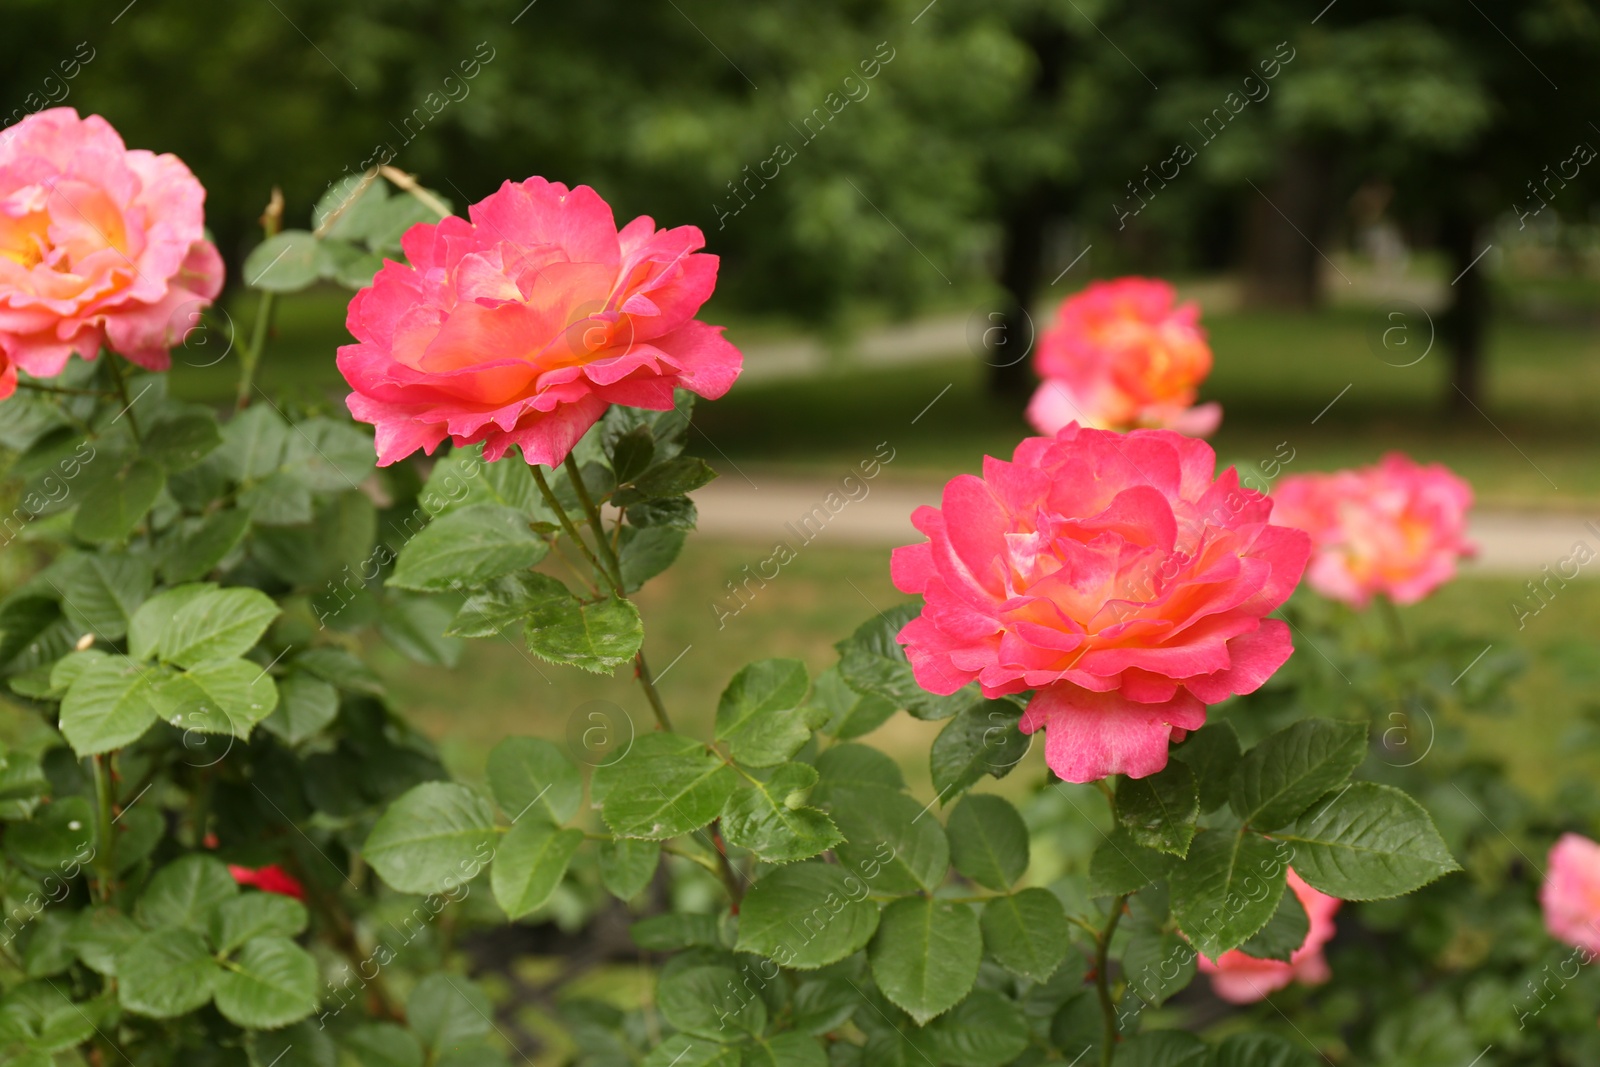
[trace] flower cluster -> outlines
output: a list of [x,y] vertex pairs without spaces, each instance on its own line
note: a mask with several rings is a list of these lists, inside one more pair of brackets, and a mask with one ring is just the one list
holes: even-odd
[[1307,576],[1312,587],[1325,596],[1362,608],[1378,593],[1404,605],[1418,601],[1455,575],[1458,560],[1476,551],[1465,535],[1466,515],[1474,499],[1470,485],[1439,464],[1420,465],[1401,453],[1390,453],[1374,466],[1325,474],[1294,475],[1284,478],[1273,491],[1275,520],[1309,532],[1315,548]]
[[44,378],[60,373],[72,353],[94,360],[103,346],[152,371],[168,368],[171,348],[180,342],[222,286],[223,264],[214,246],[203,237],[205,191],[187,167],[173,155],[127,149],[118,133],[100,116],[81,118],[73,108],[55,108],[27,116],[0,141],[0,399],[15,391],[18,370]]
[[1010,463],[986,457],[983,477],[961,475],[946,485],[941,508],[919,507],[911,519],[929,541],[895,550],[891,572],[899,590],[924,596],[924,609],[899,634],[921,686],[946,695],[975,680],[988,698],[1034,691],[1021,722],[1024,732],[1046,729],[1046,762],[1063,779],[1081,783],[1117,773],[1144,778],[1167,765],[1168,744],[1205,723],[1206,706],[1258,688],[1292,652],[1288,626],[1266,616],[1290,596],[1301,576],[1311,547],[1305,533],[1269,523],[1271,500],[1240,491],[1236,470],[1215,474],[1215,454],[1206,443],[1163,429],[1122,434],[1070,425],[1053,437],[1026,438]]
[[1193,302],[1177,305],[1172,285],[1160,280],[1131,277],[1094,284],[1062,301],[1052,326],[1041,335],[1034,364],[1042,381],[1028,408],[1029,421],[1042,433],[1053,434],[1071,422],[1096,428],[1123,430],[1141,427],[1168,428],[1193,436],[1209,436],[1221,422],[1221,408],[1216,402],[1194,406],[1197,388],[1212,369],[1212,353],[1198,322],[1199,308]]

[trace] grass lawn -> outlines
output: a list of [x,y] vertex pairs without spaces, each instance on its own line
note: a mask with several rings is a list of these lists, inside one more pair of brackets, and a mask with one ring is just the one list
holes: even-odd
[[[647,632],[646,648],[677,729],[708,738],[718,695],[736,669],[750,660],[771,656],[801,657],[815,673],[836,661],[831,645],[878,609],[904,600],[889,582],[887,550],[808,547],[721,630],[711,605],[742,565],[762,555],[754,546],[692,538],[679,562],[639,597]],[[1600,747],[1576,743],[1588,735],[1583,708],[1592,701],[1581,681],[1568,673],[1579,638],[1600,629],[1600,582],[1572,582],[1519,634],[1508,605],[1519,589],[1513,579],[1455,581],[1419,605],[1403,610],[1407,625],[1421,631],[1439,625],[1482,635],[1501,649],[1522,647],[1532,659],[1531,669],[1518,684],[1515,714],[1502,718],[1476,717],[1439,723],[1439,730],[1466,729],[1482,751],[1504,755],[1520,785],[1541,793],[1557,784],[1552,766],[1565,773],[1600,773]],[[454,771],[480,779],[489,747],[510,732],[577,741],[586,730],[611,731],[614,744],[629,731],[653,729],[652,715],[628,671],[608,679],[534,661],[508,640],[470,641],[458,670],[448,672],[412,666],[391,653],[379,658],[400,709],[440,742]],[[869,738],[901,761],[915,792],[932,799],[925,753],[941,726],[898,714]],[[1036,745],[1026,766],[1005,783],[1019,788],[1042,772],[1041,749]]]

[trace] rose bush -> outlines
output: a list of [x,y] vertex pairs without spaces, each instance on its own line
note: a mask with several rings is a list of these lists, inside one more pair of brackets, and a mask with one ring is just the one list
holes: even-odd
[[[895,553],[894,579],[923,598],[872,615],[820,672],[795,659],[762,659],[733,670],[706,737],[680,732],[647,664],[635,593],[671,563],[697,516],[690,494],[714,473],[685,449],[693,398],[728,388],[738,352],[694,318],[714,279],[697,234],[638,221],[618,231],[598,194],[533,180],[505,187],[462,219],[406,174],[371,172],[338,184],[316,205],[310,230],[283,229],[274,209],[242,276],[262,293],[260,325],[240,347],[238,411],[230,417],[173,399],[155,373],[123,383],[115,360],[68,363],[54,383],[24,371],[0,421],[25,529],[45,566],[0,602],[0,680],[32,717],[0,764],[0,1059],[29,1067],[89,1063],[489,1067],[510,1062],[530,1002],[550,1009],[538,1033],[561,1035],[552,1056],[594,1067],[1143,1064],[1298,1067],[1325,1059],[1386,1063],[1378,1009],[1330,1022],[1303,1004],[1287,1026],[1263,1006],[1228,1018],[1192,981],[1201,955],[1227,974],[1316,975],[1319,949],[1335,975],[1362,973],[1339,941],[1412,905],[1477,899],[1425,808],[1394,783],[1358,706],[1326,719],[1314,677],[1273,612],[1297,584],[1309,547],[1202,444],[1166,430],[1121,434],[1071,426],[947,486],[943,507],[916,514],[928,542]],[[465,639],[520,642],[538,660],[603,674],[630,668],[658,726],[586,770],[545,737],[508,736],[490,752],[482,783],[454,780],[363,658],[377,645],[434,669],[451,669]],[[335,414],[282,408],[252,385],[273,299],[321,280],[357,288],[342,362],[377,441]],[[499,1005],[471,977],[521,937],[553,937],[552,920],[586,938],[553,981],[529,994],[522,970],[505,971]],[[943,724],[927,755],[931,799],[864,737],[899,712]],[[621,956],[652,988],[629,998],[615,979],[576,980],[621,927],[641,954]],[[1416,990],[1445,986],[1432,959],[1341,986],[1329,1012],[1402,973]],[[188,233],[196,200],[176,199],[165,230],[159,206],[126,211],[153,235]],[[106,319],[60,320],[74,345],[129,336]],[[36,278],[0,273],[0,304],[27,303]],[[1454,806],[1442,805],[1455,851],[1481,862]],[[1029,731],[1043,726],[1051,772],[1028,759]],[[531,697],[530,733],[545,733],[550,710]],[[1328,942],[1328,899],[1350,900]]]

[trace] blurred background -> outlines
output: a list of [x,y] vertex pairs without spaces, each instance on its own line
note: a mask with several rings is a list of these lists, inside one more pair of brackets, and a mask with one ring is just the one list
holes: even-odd
[[[133,146],[179,154],[209,190],[208,221],[235,279],[275,186],[297,226],[332,183],[381,162],[414,175],[458,208],[529,174],[595,187],[626,218],[699,226],[722,263],[718,293],[704,313],[747,353],[747,373],[730,395],[697,411],[694,448],[720,470],[681,564],[642,594],[650,655],[687,720],[706,720],[733,664],[764,655],[801,655],[817,670],[832,662],[831,643],[898,597],[888,579],[888,548],[910,540],[909,509],[1024,436],[1031,345],[1061,299],[1095,279],[1133,273],[1167,276],[1202,307],[1216,366],[1200,397],[1224,404],[1218,457],[1273,475],[1371,463],[1391,449],[1447,464],[1475,485],[1482,558],[1470,573],[1413,610],[1419,626],[1456,625],[1489,634],[1492,656],[1528,656],[1514,716],[1465,725],[1535,791],[1593,730],[1600,590],[1588,570],[1527,619],[1531,583],[1581,541],[1600,547],[1600,125],[1600,4],[1583,0],[1252,0],[1130,3],[1123,0],[612,0],[353,1],[7,0],[0,43],[0,123],[58,104],[105,115]],[[399,700],[465,776],[481,775],[486,748],[510,730],[559,738],[594,699],[649,719],[625,680],[574,680],[498,641],[457,648],[442,639],[433,647],[450,674],[389,658]],[[259,381],[288,404],[338,411],[344,395],[334,362],[349,293],[331,288],[281,302]],[[773,580],[744,584],[780,535],[864,461],[888,455],[879,472]],[[237,368],[192,345],[175,360],[175,392],[226,403]],[[919,783],[932,726],[899,716],[882,728]],[[254,300],[229,294],[222,306],[241,328],[254,319]]]

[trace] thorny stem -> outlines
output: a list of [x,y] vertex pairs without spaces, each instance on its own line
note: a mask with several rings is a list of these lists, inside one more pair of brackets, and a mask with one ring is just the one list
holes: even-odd
[[129,395],[125,378],[120,362],[114,356],[106,356],[108,366],[116,387],[116,391],[124,405],[124,411],[128,418],[133,436],[136,442],[142,443],[137,417],[133,410],[133,401],[129,399]]
[[1391,639],[1399,650],[1404,651],[1409,650],[1409,644],[1404,626],[1395,604],[1387,595],[1379,594],[1375,599]]
[[113,860],[113,798],[109,755],[93,755],[92,759],[97,807],[97,835],[95,865],[99,873],[96,889],[98,898],[103,904],[110,899],[115,868]]
[[236,401],[236,410],[243,410],[248,404],[254,377],[265,341],[275,295],[272,291],[263,290],[249,343],[241,352],[241,369]]
[[549,485],[539,465],[529,464],[532,475],[546,504],[554,511],[563,530],[580,551],[588,563],[613,591],[618,597],[622,595],[592,549],[582,537]]
[[743,894],[742,887],[727,855],[725,844],[720,832],[720,820],[711,828],[712,838],[719,861],[719,872],[726,890],[729,894],[733,913],[738,914]]
[[1111,996],[1108,973],[1108,962],[1110,945],[1129,896],[1125,894],[1117,897],[1112,902],[1111,915],[1103,932],[1097,935],[1097,944],[1095,964],[1095,984],[1103,1019],[1101,1061],[1101,1067],[1111,1067],[1114,1059],[1117,1030],[1116,1008]]

